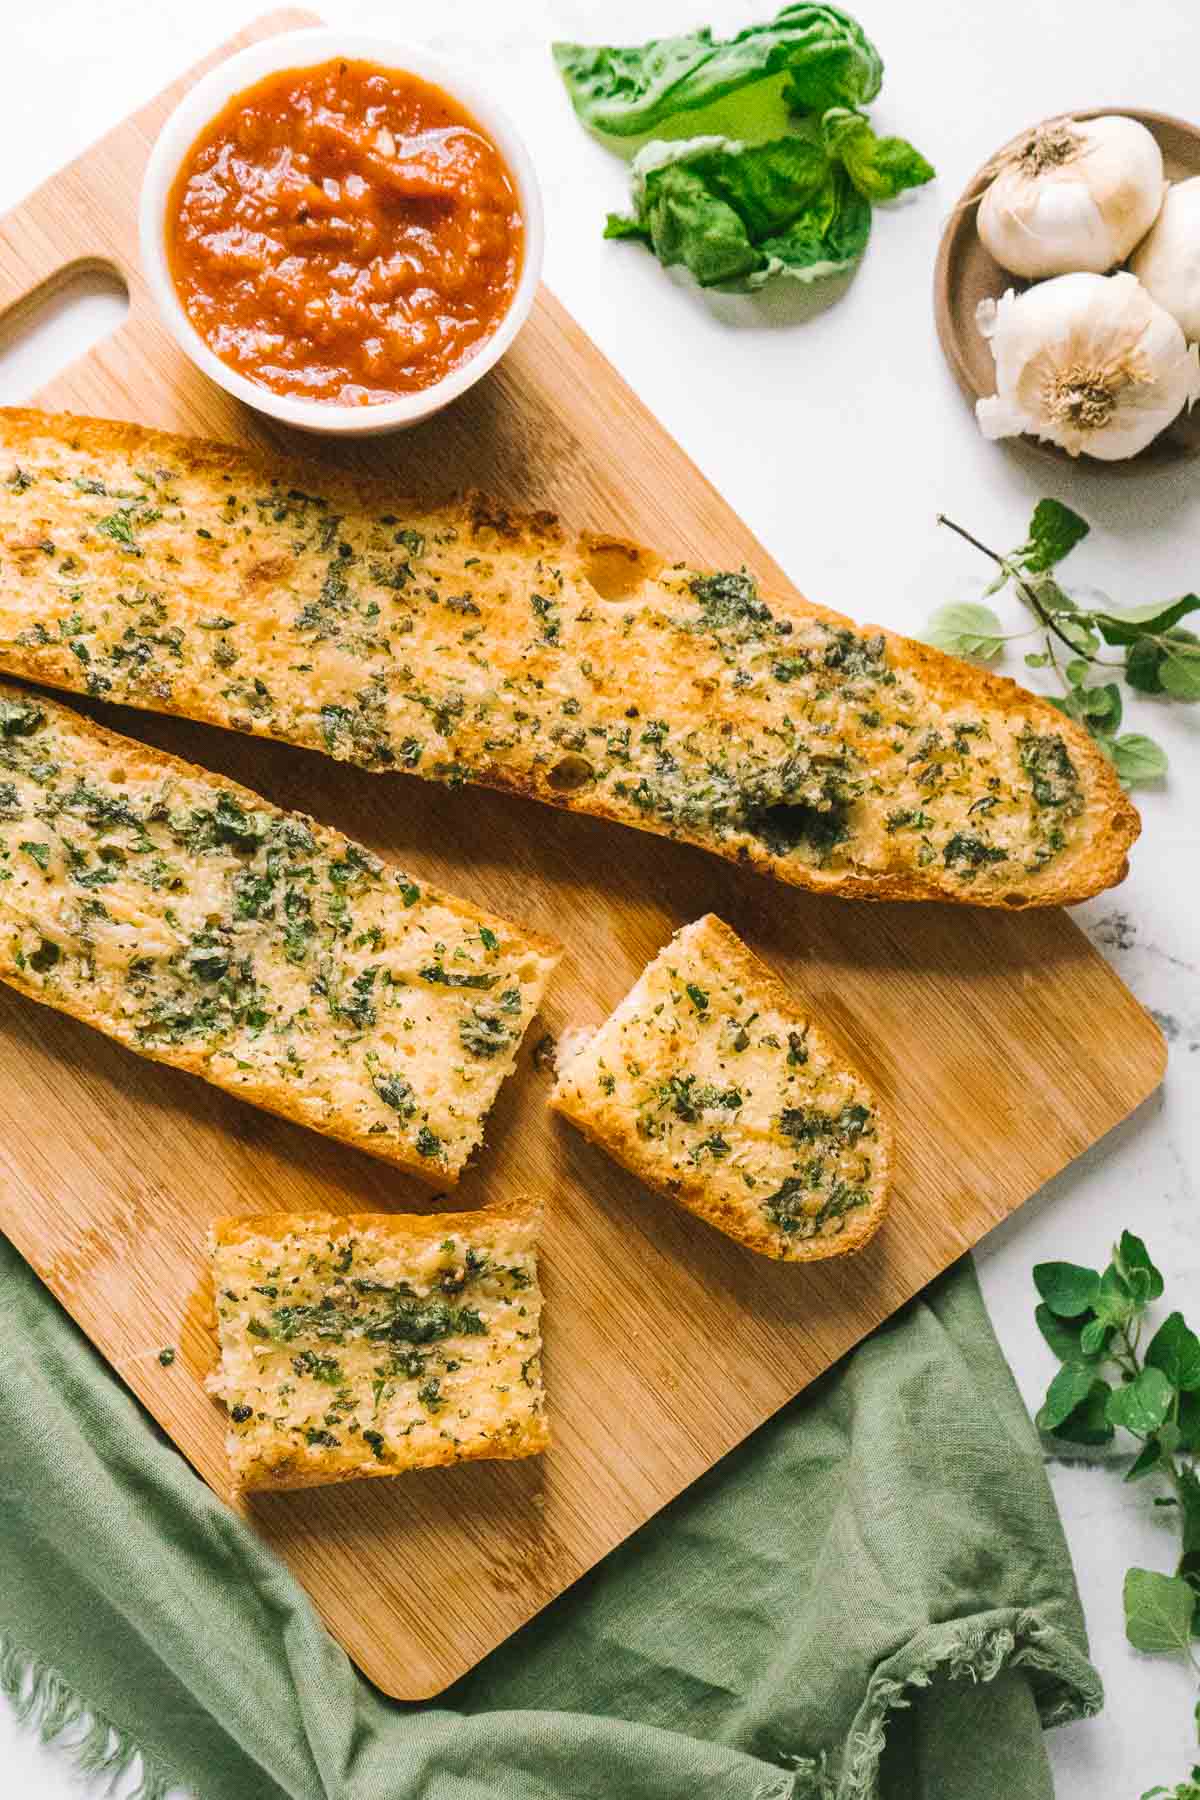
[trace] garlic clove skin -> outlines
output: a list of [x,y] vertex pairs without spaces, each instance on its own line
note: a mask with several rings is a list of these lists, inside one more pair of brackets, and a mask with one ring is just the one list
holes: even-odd
[[1200,176],[1169,186],[1159,216],[1131,258],[1130,269],[1154,300],[1176,319],[1189,343],[1200,340]]
[[1177,322],[1153,301],[1130,272],[1110,276],[1076,273],[1051,279],[1019,295],[1010,289],[998,302],[982,301],[977,316],[981,332],[989,339],[995,361],[997,394],[977,402],[976,415],[984,435],[992,439],[1028,433],[1058,445],[1074,457],[1084,454],[1109,462],[1134,456],[1200,396],[1200,351],[1188,346]]
[[1161,150],[1149,130],[1133,119],[1115,115],[1087,121],[1058,120],[1039,127],[1012,152],[981,198],[977,215],[978,235],[991,255],[1008,272],[1033,281],[1079,271],[1102,274],[1124,261],[1152,225],[1162,205],[1165,184]]

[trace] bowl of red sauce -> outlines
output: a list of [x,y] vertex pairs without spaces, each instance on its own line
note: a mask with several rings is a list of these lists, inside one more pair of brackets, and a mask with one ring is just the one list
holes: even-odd
[[143,271],[166,324],[183,350],[202,371],[244,403],[288,424],[316,432],[363,436],[416,424],[459,396],[499,361],[530,312],[540,274],[544,238],[540,194],[530,156],[509,120],[488,96],[423,50],[378,37],[321,28],[288,34],[248,47],[204,76],[169,117],[153,148],[141,190],[140,235]]

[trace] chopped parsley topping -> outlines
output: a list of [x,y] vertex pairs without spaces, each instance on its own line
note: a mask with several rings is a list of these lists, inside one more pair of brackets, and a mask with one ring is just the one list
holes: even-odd
[[458,1028],[461,1044],[466,1051],[475,1056],[490,1058],[507,1048],[516,1034],[503,1022],[498,1008],[482,1005],[470,1008],[470,1012],[459,1020]]

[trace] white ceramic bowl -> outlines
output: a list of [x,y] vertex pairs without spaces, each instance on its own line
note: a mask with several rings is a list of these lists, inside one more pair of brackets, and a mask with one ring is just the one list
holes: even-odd
[[[541,274],[545,233],[540,192],[529,152],[504,112],[484,93],[421,48],[376,35],[321,27],[284,34],[247,47],[210,71],[188,93],[167,120],[154,145],[144,174],[139,213],[142,270],[168,329],[187,356],[218,385],[254,409],[302,430],[348,437],[368,436],[414,425],[445,407],[480,379],[508,349],[531,309]],[[165,210],[177,173],[198,136],[235,96],[276,72],[316,66],[336,58],[366,61],[409,73],[444,90],[462,105],[496,144],[512,176],[524,225],[523,270],[506,315],[469,361],[429,387],[389,402],[348,406],[282,395],[246,378],[215,355],[190,322],[178,296],[167,261]]]

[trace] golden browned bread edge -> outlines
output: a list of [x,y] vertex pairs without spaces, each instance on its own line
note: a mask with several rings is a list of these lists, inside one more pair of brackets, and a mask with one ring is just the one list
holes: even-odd
[[[545,1211],[541,1201],[519,1194],[506,1202],[485,1206],[473,1212],[425,1214],[355,1213],[347,1214],[282,1212],[218,1217],[209,1228],[210,1249],[238,1244],[260,1236],[276,1241],[289,1232],[316,1232],[336,1237],[350,1231],[373,1230],[402,1241],[442,1236],[449,1232],[478,1233],[489,1225],[539,1224]],[[551,1443],[551,1431],[544,1412],[528,1419],[525,1429],[497,1447],[478,1445],[459,1455],[447,1446],[435,1446],[432,1454],[396,1467],[376,1466],[333,1467],[299,1475],[275,1474],[265,1465],[234,1485],[241,1494],[293,1491],[377,1477],[391,1477],[473,1460],[516,1460],[543,1452]],[[217,1332],[214,1297],[212,1328]]]
[[236,1492],[246,1495],[293,1491],[308,1488],[341,1485],[351,1481],[380,1477],[395,1478],[432,1469],[475,1461],[516,1460],[543,1453],[551,1443],[551,1432],[543,1414],[532,1416],[526,1429],[497,1444],[481,1444],[456,1452],[441,1448],[417,1461],[390,1466],[359,1465],[297,1475],[272,1475],[264,1468],[255,1473],[248,1471],[246,1478],[234,1483]]
[[[1006,893],[954,892],[923,881],[915,874],[864,877],[807,868],[748,845],[726,847],[705,837],[647,820],[635,824],[604,800],[556,791],[549,782],[499,765],[473,772],[470,782],[688,843],[801,888],[847,898],[884,901],[930,900],[1011,910],[1078,903],[1122,881],[1128,871],[1128,851],[1141,831],[1140,817],[1120,784],[1113,766],[1081,728],[1045,700],[1012,681],[882,627],[865,624],[795,595],[769,594],[772,611],[795,622],[813,618],[860,633],[881,632],[896,663],[928,676],[942,702],[990,704],[1005,712],[1024,712],[1064,738],[1085,784],[1088,839],[1069,851],[1033,894],[1023,894],[1017,884]],[[282,456],[87,415],[51,414],[28,408],[0,408],[0,418],[11,441],[32,441],[52,418],[59,429],[98,453],[144,450],[158,445],[195,471],[311,482],[315,471],[322,491],[353,509],[367,497],[394,509],[408,504],[458,511],[462,524],[472,531],[481,525],[544,551],[565,541],[555,514],[544,511],[521,512],[476,493],[446,501],[419,494],[402,495],[383,477],[347,473],[292,456]],[[3,670],[70,693],[81,690],[39,667],[37,655],[12,649],[4,653]],[[124,695],[120,703],[228,728],[230,722],[200,704],[186,710],[170,703],[152,706]],[[663,555],[606,535],[602,543],[645,559],[647,566],[664,566]],[[595,533],[577,534],[580,545],[596,541]],[[249,735],[274,736],[252,724]]]
[[624,1122],[618,1109],[602,1109],[598,1116],[566,1090],[570,1066],[557,1080],[547,1103],[649,1188],[759,1254],[787,1262],[808,1262],[829,1259],[861,1250],[876,1235],[890,1207],[892,1177],[893,1135],[890,1120],[870,1085],[827,1032],[794,997],[771,968],[755,955],[724,921],[710,912],[693,923],[719,938],[722,956],[735,967],[743,984],[772,1007],[808,1021],[815,1037],[868,1090],[877,1112],[882,1186],[879,1196],[865,1212],[850,1215],[851,1223],[837,1236],[799,1240],[790,1251],[780,1252],[777,1236],[764,1227],[748,1227],[735,1211],[713,1196],[702,1179],[686,1174],[675,1182],[662,1181],[635,1131]]
[[221,1248],[246,1242],[259,1236],[275,1240],[291,1233],[314,1233],[335,1238],[354,1232],[374,1231],[401,1241],[439,1237],[452,1233],[477,1234],[493,1225],[539,1224],[545,1208],[540,1201],[521,1193],[503,1202],[493,1203],[471,1211],[426,1213],[349,1213],[284,1211],[218,1216],[209,1227],[211,1246]]
[[[133,1056],[161,1063],[197,1077],[212,1087],[322,1136],[358,1149],[435,1187],[457,1186],[468,1158],[453,1166],[439,1165],[436,1170],[397,1149],[380,1149],[376,1137],[348,1135],[315,1123],[268,1082],[225,1082],[209,1071],[204,1058],[195,1052],[135,1048],[107,1029],[89,1006],[63,1005],[29,982],[19,970],[0,968],[0,981],[42,1005],[87,1024]],[[233,780],[101,726],[62,703],[37,694],[38,703],[62,710],[100,748],[120,752],[131,769],[144,773],[164,771],[220,784],[221,789],[252,808],[272,805],[263,796]],[[438,898],[460,917],[511,930],[512,922],[474,907],[434,885]],[[539,953],[558,961],[562,947],[549,937],[519,928],[523,941]],[[310,815],[276,808],[291,817],[302,819],[345,837],[335,827],[327,826]],[[25,690],[10,688],[6,678],[0,674],[0,692],[11,691],[27,698]]]

